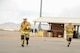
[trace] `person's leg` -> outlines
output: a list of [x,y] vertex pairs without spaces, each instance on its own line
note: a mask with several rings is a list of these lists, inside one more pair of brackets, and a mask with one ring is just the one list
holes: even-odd
[[69,38],[68,41],[68,48],[70,46],[72,39],[73,38]]
[[26,37],[26,42],[27,46],[29,43],[29,39],[30,38]]
[[24,35],[21,35],[21,41],[22,45],[20,46],[24,47]]
[[26,35],[25,33],[26,45],[30,44],[29,43],[29,34],[30,36],[29,32],[27,30],[28,33]]

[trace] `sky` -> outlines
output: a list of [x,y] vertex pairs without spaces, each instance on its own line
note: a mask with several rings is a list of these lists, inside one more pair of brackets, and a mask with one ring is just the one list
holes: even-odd
[[[21,23],[23,19],[23,18],[27,18],[29,22],[30,21],[32,23],[34,22],[32,21],[38,18],[39,18],[40,14],[39,16],[40,12],[40,0],[0,0],[0,24],[3,23],[8,22]],[[68,18],[66,17],[75,18],[80,18],[80,1],[78,0],[41,0],[43,1],[42,4],[42,16],[47,17],[61,17]]]

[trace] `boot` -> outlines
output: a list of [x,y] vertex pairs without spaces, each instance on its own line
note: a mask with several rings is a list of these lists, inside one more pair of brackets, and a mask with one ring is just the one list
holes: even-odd
[[69,47],[71,43],[72,42],[68,42],[67,48],[68,47]]
[[24,47],[24,40],[21,40],[22,44],[21,46]]
[[29,42],[28,44],[28,40],[26,44],[28,47]]

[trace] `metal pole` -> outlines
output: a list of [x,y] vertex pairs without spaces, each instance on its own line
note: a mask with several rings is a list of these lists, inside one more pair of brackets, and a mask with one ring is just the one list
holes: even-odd
[[40,5],[40,17],[42,17],[42,0],[41,0]]
[[[40,17],[42,17],[42,0],[40,2]],[[40,32],[41,29],[41,22],[40,22],[38,27]]]

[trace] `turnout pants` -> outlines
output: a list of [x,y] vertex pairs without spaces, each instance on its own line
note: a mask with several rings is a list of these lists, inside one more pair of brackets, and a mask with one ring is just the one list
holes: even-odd
[[29,35],[25,34],[26,35],[21,35],[21,41],[23,46],[26,39],[26,43],[28,46],[29,42],[28,44],[29,39]]

